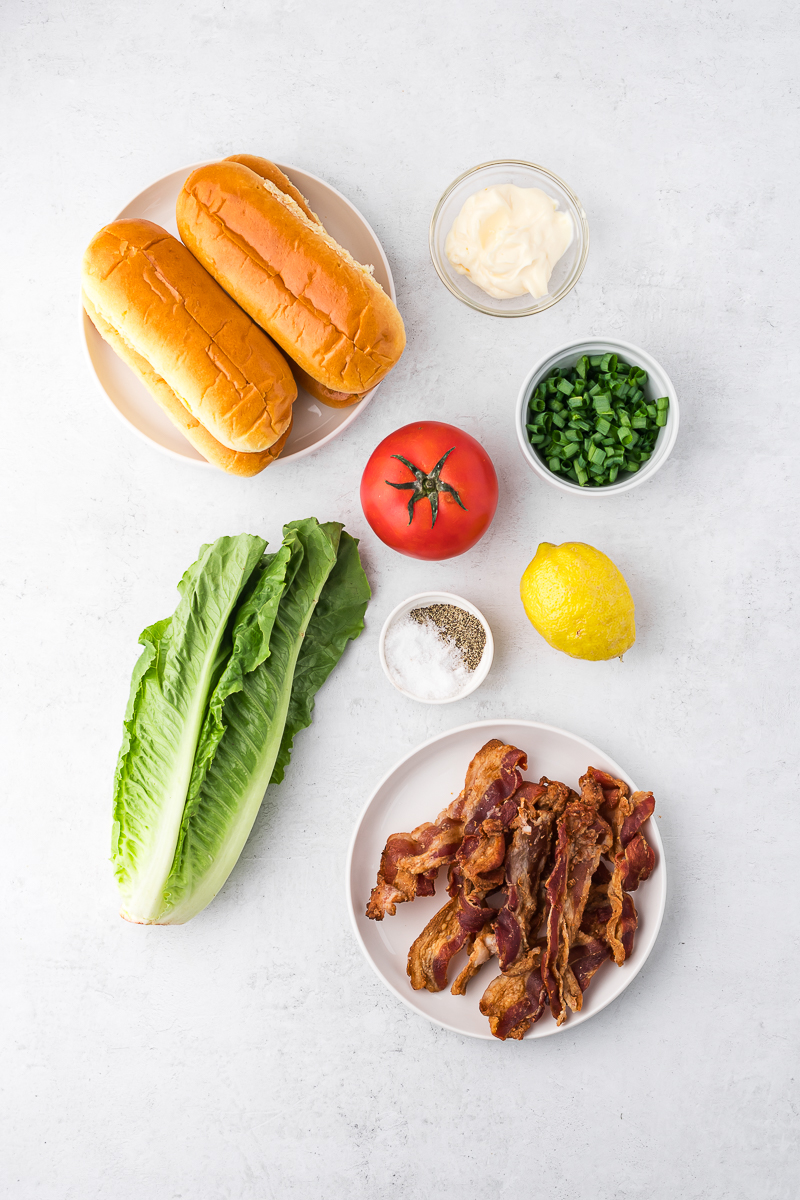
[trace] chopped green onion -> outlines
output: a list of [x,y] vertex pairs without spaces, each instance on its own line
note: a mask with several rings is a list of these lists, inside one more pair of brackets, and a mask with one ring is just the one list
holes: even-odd
[[660,432],[668,422],[669,398],[661,397],[654,400],[646,397],[644,389],[648,377],[643,368],[620,361],[617,356],[610,352],[602,355],[582,356],[573,367],[556,368],[535,387],[528,403],[529,422],[526,427],[530,444],[552,472],[569,478],[581,486],[602,487],[615,482],[620,471],[634,473],[653,455]]

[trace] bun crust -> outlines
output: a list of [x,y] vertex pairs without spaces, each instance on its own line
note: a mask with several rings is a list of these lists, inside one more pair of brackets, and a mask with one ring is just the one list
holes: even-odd
[[291,424],[276,442],[265,451],[258,453],[244,453],[233,451],[216,440],[200,422],[195,419],[163,378],[148,363],[97,311],[84,293],[83,301],[87,314],[101,335],[146,386],[160,406],[193,446],[212,464],[231,474],[249,477],[260,473],[280,455],[291,431]]
[[310,377],[335,392],[362,394],[378,384],[397,362],[405,346],[405,328],[396,307],[367,269],[358,264],[277,185],[240,162],[225,161],[197,168],[186,181],[177,201],[178,228],[185,244],[222,286]]
[[259,176],[272,182],[279,190],[288,195],[297,203],[304,215],[316,224],[322,226],[320,219],[311,209],[306,199],[285,174],[271,161],[259,156],[245,154],[228,156],[224,161],[229,162],[237,162],[247,167]]
[[[190,440],[204,453],[202,428],[215,446],[227,451],[226,459],[263,454],[277,444],[290,429],[296,386],[287,361],[262,330],[227,295],[180,242],[158,226],[146,220],[122,220],[104,227],[91,242],[83,260],[83,289],[86,310],[100,332],[123,355]],[[162,387],[166,386],[172,399],[164,403]],[[209,444],[217,461],[220,453]]]

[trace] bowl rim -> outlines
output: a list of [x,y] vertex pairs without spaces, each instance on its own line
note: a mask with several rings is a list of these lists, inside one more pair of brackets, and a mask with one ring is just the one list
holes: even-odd
[[[429,251],[432,263],[439,278],[451,294],[472,309],[493,317],[510,318],[526,317],[545,311],[566,296],[575,286],[583,273],[588,255],[590,240],[589,224],[583,205],[573,190],[562,178],[543,166],[528,160],[516,159],[496,159],[481,163],[463,172],[445,189],[435,207],[429,227]],[[566,193],[576,212],[583,238],[583,247],[577,264],[572,273],[571,279],[556,293],[541,298],[545,303],[538,302],[534,305],[517,311],[505,311],[491,308],[469,298],[453,284],[440,267],[435,246],[435,233],[442,208],[454,189],[470,176],[486,168],[512,166],[529,168],[541,173],[556,183]]]
[[[420,703],[434,705],[449,704],[463,699],[474,692],[484,681],[488,674],[492,664],[494,651],[494,642],[491,629],[483,613],[473,604],[461,596],[442,590],[429,590],[408,597],[397,605],[389,614],[383,624],[379,638],[378,650],[381,666],[388,680],[397,691],[408,698]],[[481,622],[486,635],[486,642],[479,665],[473,672],[473,677],[465,688],[455,696],[438,699],[425,699],[407,690],[395,682],[389,669],[385,653],[385,641],[388,630],[395,620],[413,607],[417,607],[424,603],[430,604],[435,602],[452,604],[465,610]]]
[[[541,479],[565,493],[596,497],[626,492],[653,478],[670,457],[676,441],[680,424],[680,405],[673,382],[661,364],[650,352],[639,346],[615,337],[589,336],[570,340],[552,349],[538,360],[524,378],[515,405],[515,424],[518,443],[526,462]],[[656,461],[654,454],[644,467],[621,482],[598,487],[586,488],[555,475],[538,457],[527,439],[525,417],[529,396],[537,376],[541,376],[557,357],[586,345],[595,345],[608,351],[645,360],[640,363],[651,376],[650,363],[660,373],[664,380],[670,403],[668,421],[657,440],[656,445],[664,438],[664,451]]]

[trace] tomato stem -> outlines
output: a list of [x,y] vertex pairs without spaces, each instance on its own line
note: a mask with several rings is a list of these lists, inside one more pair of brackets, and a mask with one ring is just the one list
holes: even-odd
[[385,483],[399,490],[413,490],[408,502],[409,526],[412,522],[416,503],[427,498],[430,502],[432,518],[431,529],[435,526],[438,514],[439,494],[446,493],[452,496],[464,511],[468,511],[455,488],[440,479],[441,468],[456,447],[452,447],[440,459],[430,473],[426,473],[400,454],[390,456],[402,462],[414,475],[414,481],[399,483],[385,480]]

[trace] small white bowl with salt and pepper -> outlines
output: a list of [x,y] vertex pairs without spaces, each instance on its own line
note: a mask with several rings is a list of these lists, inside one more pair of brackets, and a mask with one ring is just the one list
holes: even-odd
[[428,704],[444,704],[460,700],[475,691],[487,676],[492,663],[494,647],[492,634],[486,619],[475,606],[459,596],[444,592],[426,592],[409,597],[390,613],[382,629],[379,641],[379,656],[384,673],[395,688],[409,698]]

